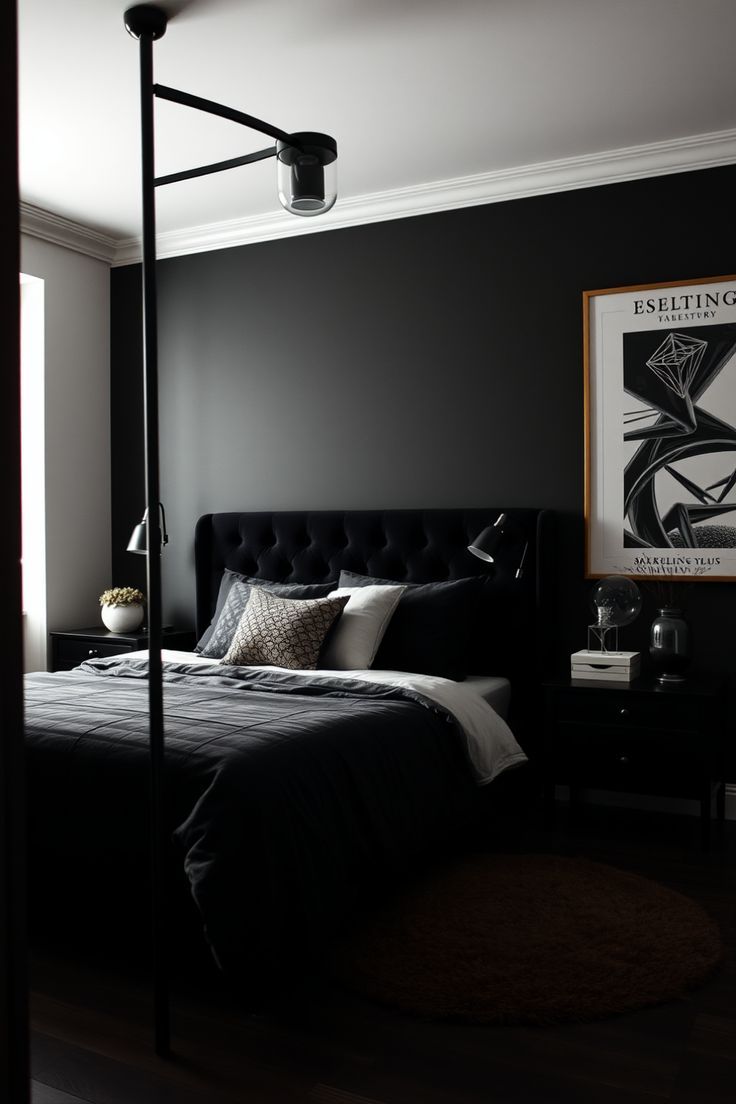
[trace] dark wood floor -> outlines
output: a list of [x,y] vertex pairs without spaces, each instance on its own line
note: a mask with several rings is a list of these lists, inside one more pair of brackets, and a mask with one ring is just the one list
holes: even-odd
[[540,850],[585,855],[655,879],[700,901],[721,924],[730,949],[722,971],[689,999],[592,1024],[540,1029],[469,1027],[423,1022],[380,1009],[321,982],[292,997],[277,1013],[255,1017],[243,1015],[232,996],[215,986],[177,982],[174,1010],[174,1059],[164,1062],[151,1054],[146,979],[106,963],[83,961],[80,955],[45,951],[34,954],[32,999],[34,1104],[234,1104],[289,1104],[514,1104],[731,1104],[736,1098],[736,968],[734,956],[736,822],[729,824],[724,848],[700,852],[697,819],[592,808],[570,832],[563,814],[554,830],[544,830],[526,820],[493,827],[484,845],[496,849]]

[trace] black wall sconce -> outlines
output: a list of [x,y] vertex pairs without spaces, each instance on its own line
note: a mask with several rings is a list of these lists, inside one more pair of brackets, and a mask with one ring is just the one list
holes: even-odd
[[[124,15],[125,28],[140,44],[140,76],[142,191],[143,368],[144,372],[146,505],[143,522],[135,530],[128,550],[146,553],[149,657],[149,723],[152,859],[153,982],[155,1050],[161,1056],[169,1054],[170,1030],[165,883],[168,843],[164,812],[164,742],[162,644],[161,547],[165,540],[165,521],[159,529],[160,508],[158,413],[155,188],[238,167],[273,157],[277,159],[279,199],[286,210],[296,215],[311,217],[328,212],[337,199],[336,178],[337,144],[331,136],[315,132],[290,133],[236,109],[153,82],[153,42],[166,34],[168,14],[154,5],[142,4],[129,8]],[[154,98],[163,99],[235,122],[274,139],[273,146],[235,158],[156,178],[154,151]]]
[[[505,513],[501,513],[493,524],[482,531],[468,547],[469,551],[479,558],[489,563],[494,563],[499,549],[501,545],[514,541],[518,543],[523,539],[522,534]],[[528,549],[528,541],[524,540],[523,548],[515,574],[516,579],[522,578],[524,563]]]

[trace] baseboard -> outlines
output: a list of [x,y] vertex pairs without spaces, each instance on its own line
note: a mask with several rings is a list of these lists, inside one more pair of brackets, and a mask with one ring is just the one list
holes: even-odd
[[[700,806],[697,800],[644,795],[585,789],[582,793],[584,799],[602,805],[674,814],[700,816]],[[726,784],[725,817],[730,820],[736,820],[736,784]],[[561,800],[567,800],[569,796],[569,787],[559,785],[556,789],[556,797]]]

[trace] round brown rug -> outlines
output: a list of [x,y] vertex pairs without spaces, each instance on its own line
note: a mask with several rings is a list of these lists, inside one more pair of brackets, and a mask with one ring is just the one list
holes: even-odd
[[393,1007],[424,1016],[487,1024],[547,1024],[595,1019],[680,997],[706,978],[721,958],[722,944],[717,927],[697,903],[650,880],[587,860],[545,855],[479,855],[438,873],[378,912],[340,947],[335,958],[336,977],[355,991]]

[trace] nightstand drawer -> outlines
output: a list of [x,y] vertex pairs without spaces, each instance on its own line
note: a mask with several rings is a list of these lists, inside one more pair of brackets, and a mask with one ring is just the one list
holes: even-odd
[[[66,671],[78,666],[86,660],[111,657],[148,648],[149,642],[146,629],[142,629],[126,634],[115,634],[95,626],[86,629],[63,631],[54,631],[50,634],[51,644],[51,671]],[[182,630],[169,626],[164,626],[162,632],[162,648],[188,652],[194,648],[195,634],[188,630]]]
[[53,651],[54,669],[59,670],[65,670],[73,668],[89,659],[108,657],[134,650],[136,645],[132,643],[121,642],[111,643],[80,638],[59,637],[54,640]]
[[699,802],[702,846],[708,846],[713,794],[717,794],[717,816],[722,825],[725,811],[724,752],[726,685],[723,680],[707,680],[694,677],[676,685],[664,685],[646,675],[629,684],[589,683],[582,680],[550,680],[545,683],[546,706],[542,753],[546,815],[551,818],[559,784],[569,785],[571,811],[574,816],[581,791],[614,791],[695,799]]
[[698,794],[704,777],[715,767],[713,749],[708,741],[694,746],[691,734],[675,731],[671,734],[653,734],[651,729],[629,729],[560,725],[557,731],[557,739],[548,764],[549,773],[558,781],[579,782],[589,788],[618,789],[645,792],[661,792],[663,787],[670,793]]
[[671,693],[649,693],[645,695],[629,690],[611,691],[607,689],[603,691],[562,691],[557,695],[556,718],[559,724],[585,724],[614,727],[643,727],[671,730],[700,729],[711,704],[690,698],[681,698]]

